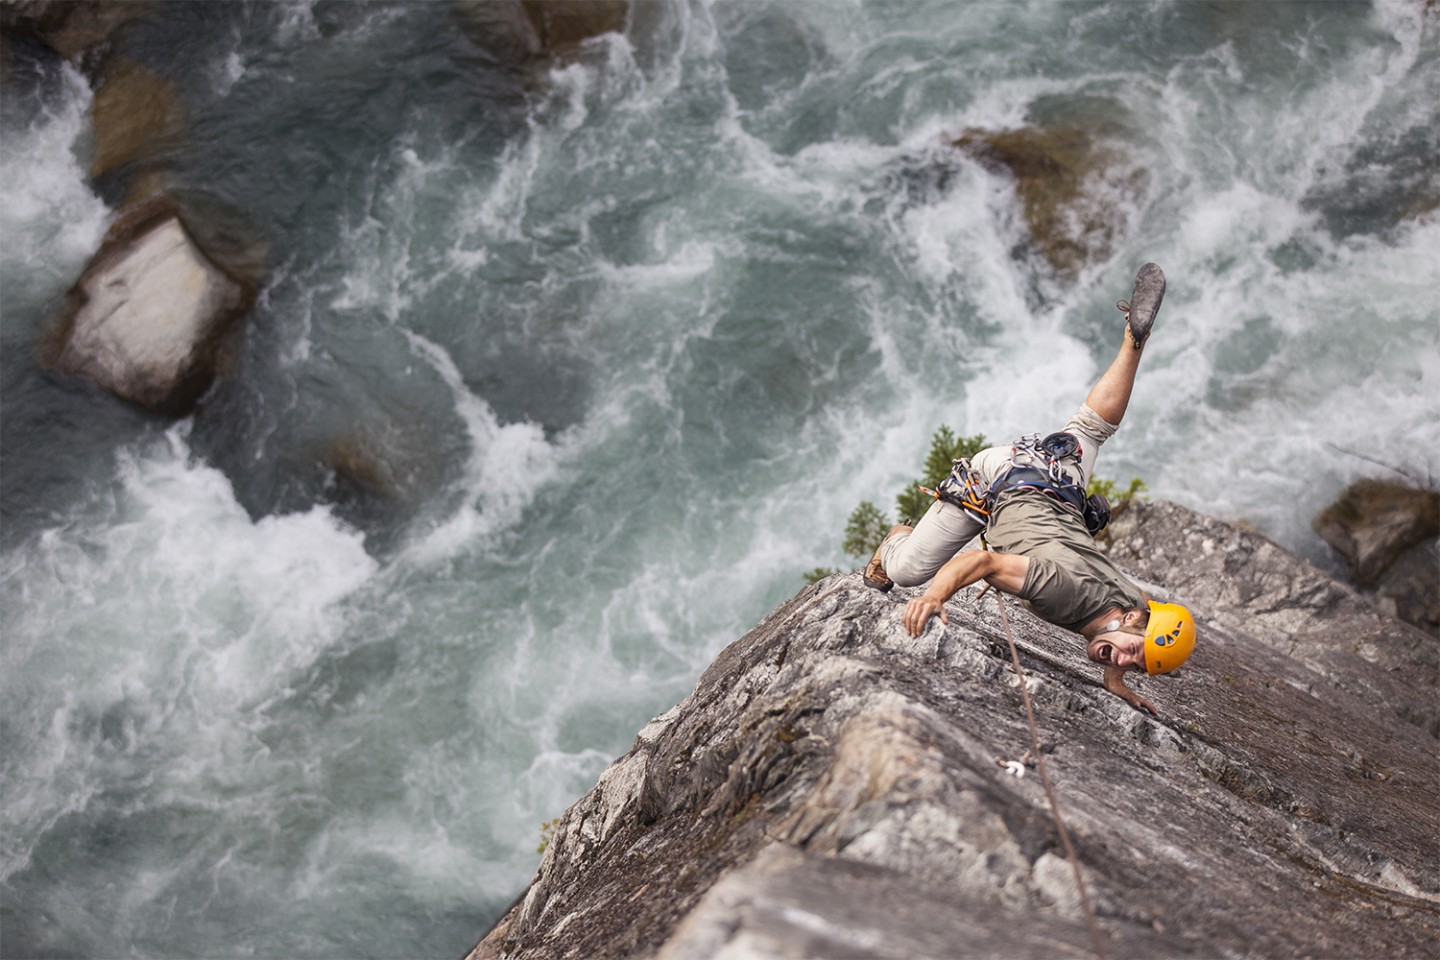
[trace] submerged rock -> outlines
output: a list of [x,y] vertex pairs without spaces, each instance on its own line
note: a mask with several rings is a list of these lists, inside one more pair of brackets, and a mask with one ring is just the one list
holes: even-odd
[[582,3],[571,0],[454,0],[454,8],[467,31],[482,46],[517,62],[534,57],[568,56],[584,41],[608,33],[625,31],[632,12],[630,0],[588,0]]
[[185,114],[179,93],[173,82],[159,77],[139,62],[119,57],[107,59],[91,108],[95,142],[90,172],[93,179],[124,174],[160,163],[186,136]]
[[71,312],[63,325],[54,365],[61,371],[82,378],[156,412],[172,415],[186,414],[215,377],[222,340],[235,321],[252,307],[256,287],[223,271],[198,248],[174,207],[162,202],[115,227],[70,294]]
[[127,0],[121,3],[110,0],[5,0],[0,6],[0,30],[10,36],[20,36],[42,45],[68,61],[79,64],[93,51],[108,45],[114,33],[125,24],[148,15],[152,4],[143,0]]
[[1356,583],[1361,586],[1373,586],[1405,550],[1440,534],[1440,492],[1421,489],[1410,485],[1371,478],[1358,481],[1346,489],[1336,501],[1316,516],[1313,525],[1316,532],[1344,558]]
[[[450,479],[446,459],[456,454],[446,446],[443,432],[417,412],[397,405],[387,410],[355,409],[355,419],[306,449],[314,457],[310,466],[323,472],[321,499],[334,506],[336,516],[357,528],[367,531],[367,546],[380,550],[389,539],[385,532],[404,525],[421,504],[438,495],[445,482]],[[290,465],[292,475],[305,476],[307,464]]]
[[1109,258],[1126,221],[1123,204],[1134,201],[1144,191],[1144,171],[1126,162],[1120,147],[1120,130],[1100,124],[1031,127],[1001,131],[967,130],[952,144],[993,171],[1013,177],[1033,246],[1056,271],[1071,277],[1085,264]]
[[1440,493],[1405,484],[1370,478],[1354,483],[1314,519],[1313,528],[1346,561],[1353,582],[1374,593],[1392,614],[1440,636],[1440,531]]
[[588,39],[612,32],[623,32],[626,27],[630,6],[629,0],[588,0],[585,4],[553,0],[521,0],[524,11],[534,30],[541,50],[551,54],[564,51]]
[[[1025,765],[1031,744],[996,597],[970,589],[947,605],[950,621],[913,640],[900,627],[899,612],[911,589],[880,595],[847,573],[807,588],[720,654],[686,700],[642,729],[635,743],[562,818],[529,889],[468,957],[774,957],[1049,956],[1093,953],[1087,922],[1039,777]],[[1079,860],[1108,957],[1424,955],[1440,937],[1440,865],[1434,856],[1440,804],[1434,789],[1440,645],[1262,538],[1166,503],[1128,509],[1113,550],[1141,578],[1167,577],[1151,594],[1192,604],[1200,621],[1201,645],[1180,674],[1141,682],[1163,715],[1141,715],[1102,689],[1078,639],[1041,622],[1007,598],[1007,615],[1038,715],[1041,749]]]

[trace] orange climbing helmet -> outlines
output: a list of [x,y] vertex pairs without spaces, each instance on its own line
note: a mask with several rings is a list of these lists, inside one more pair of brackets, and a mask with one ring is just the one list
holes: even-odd
[[1144,658],[1146,670],[1149,675],[1168,673],[1178,669],[1189,657],[1194,649],[1196,637],[1193,617],[1187,608],[1178,604],[1149,601],[1150,614],[1145,636]]

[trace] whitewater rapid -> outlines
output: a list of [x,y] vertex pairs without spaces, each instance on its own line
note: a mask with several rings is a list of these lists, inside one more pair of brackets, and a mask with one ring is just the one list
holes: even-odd
[[[4,523],[0,578],[4,823],[0,870],[5,953],[211,957],[454,956],[469,946],[530,879],[543,824],[582,793],[646,720],[681,699],[708,662],[821,566],[856,567],[840,550],[846,516],[862,498],[885,506],[917,470],[935,426],[1000,438],[1057,426],[1119,346],[1117,299],[1145,260],[1160,262],[1170,283],[1125,426],[1104,452],[1100,474],[1146,479],[1151,494],[1249,525],[1324,566],[1334,563],[1308,523],[1349,481],[1395,467],[1432,479],[1440,465],[1440,223],[1434,215],[1440,64],[1435,15],[1419,4],[888,3],[667,3],[645,31],[604,37],[535,78],[516,77],[483,57],[445,4],[164,4],[131,40],[181,81],[199,137],[173,161],[184,177],[244,212],[268,240],[269,275],[234,368],[190,420],[165,424],[35,366],[33,344],[115,214],[87,181],[89,82],[68,66],[6,89],[0,146]],[[947,146],[958,133],[1078,119],[1128,130],[1124,168],[1143,172],[1143,191],[1112,184],[1118,241],[1109,256],[1064,279],[1026,252],[1026,224],[1012,183]],[[356,487],[337,466],[356,455],[378,465],[386,493]]]

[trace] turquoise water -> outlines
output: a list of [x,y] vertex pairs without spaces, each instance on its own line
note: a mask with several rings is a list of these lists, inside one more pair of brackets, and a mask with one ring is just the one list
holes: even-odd
[[[997,437],[1050,428],[1078,402],[1119,341],[1114,301],[1144,260],[1162,263],[1171,285],[1126,424],[1100,461],[1102,474],[1145,477],[1154,495],[1254,525],[1287,547],[1329,565],[1308,521],[1349,481],[1393,464],[1432,477],[1440,466],[1440,228],[1433,210],[1440,87],[1438,19],[1419,4],[667,3],[552,70],[511,71],[451,4],[161,4],[127,39],[131,52],[182,85],[193,137],[171,160],[182,178],[263,237],[271,272],[232,369],[193,418],[171,425],[35,366],[34,340],[113,218],[113,201],[87,184],[89,84],[53,63],[6,83],[3,118],[3,363],[0,697],[5,819],[0,859],[4,956],[441,957],[461,955],[524,887],[536,865],[541,826],[586,790],[647,719],[681,699],[709,660],[823,565],[854,566],[839,550],[846,515],[862,497],[885,503],[914,470],[936,424]],[[1065,279],[1026,252],[1020,205],[1009,183],[944,146],[963,130],[1072,122],[1123,132],[1116,177],[1089,188],[1113,207],[1112,254]]]

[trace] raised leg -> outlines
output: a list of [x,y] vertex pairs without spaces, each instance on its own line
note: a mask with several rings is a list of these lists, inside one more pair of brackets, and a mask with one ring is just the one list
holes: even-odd
[[1127,323],[1123,341],[1115,358],[1093,387],[1086,399],[1086,404],[1107,422],[1119,426],[1127,409],[1143,349],[1133,347]]

